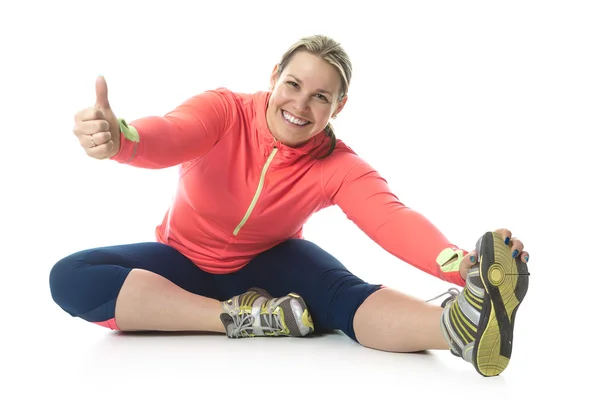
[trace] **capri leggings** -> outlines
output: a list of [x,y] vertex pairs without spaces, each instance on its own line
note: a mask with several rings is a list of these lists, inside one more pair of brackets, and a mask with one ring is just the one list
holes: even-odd
[[50,273],[50,288],[53,299],[68,314],[115,330],[119,329],[114,319],[117,296],[129,272],[134,268],[149,270],[166,278],[185,290],[203,296],[223,301],[240,294],[252,287],[261,287],[277,298],[295,291],[304,299],[311,314],[316,332],[340,330],[356,341],[353,325],[355,312],[367,297],[383,286],[368,284],[351,273],[334,257],[313,243],[303,239],[291,239],[259,255],[238,272],[227,274],[213,274],[203,271],[181,253],[167,245],[154,242],[110,246],[80,251],[66,257],[55,264]]

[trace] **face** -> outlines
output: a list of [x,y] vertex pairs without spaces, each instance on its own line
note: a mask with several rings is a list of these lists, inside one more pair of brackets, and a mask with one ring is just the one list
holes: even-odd
[[271,88],[272,92],[266,113],[268,127],[275,138],[284,144],[291,147],[299,146],[323,130],[331,117],[338,114],[342,109],[347,99],[347,95],[340,103],[339,99],[341,87],[340,77],[335,67],[318,57],[306,52],[298,52],[291,59],[284,70],[279,74],[276,65],[271,76]]

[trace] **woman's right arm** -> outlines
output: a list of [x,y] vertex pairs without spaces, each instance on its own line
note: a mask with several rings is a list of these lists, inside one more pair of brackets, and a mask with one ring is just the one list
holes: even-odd
[[210,150],[227,130],[231,116],[230,107],[225,97],[217,91],[207,91],[189,99],[163,117],[155,116],[144,117],[128,123],[119,118],[119,137],[120,146],[119,150],[111,159],[121,163],[144,168],[167,168],[200,157]]
[[202,156],[212,148],[229,128],[233,113],[232,102],[226,93],[215,90],[202,93],[187,100],[163,117],[155,116],[144,117],[128,122],[115,116],[108,101],[106,81],[100,76],[96,83],[96,94],[97,100],[95,106],[83,110],[76,114],[74,132],[83,148],[90,157],[98,159],[110,159],[121,163],[143,168],[157,169],[171,167]]

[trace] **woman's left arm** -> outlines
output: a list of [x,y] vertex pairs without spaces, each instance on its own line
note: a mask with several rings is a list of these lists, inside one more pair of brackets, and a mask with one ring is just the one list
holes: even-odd
[[459,271],[460,262],[467,252],[450,242],[434,224],[420,213],[404,205],[390,189],[388,184],[374,168],[354,154],[344,153],[337,155],[335,162],[323,167],[323,187],[326,194],[334,204],[338,205],[348,218],[352,221],[367,235],[384,249],[401,260],[427,273],[463,287],[465,282]]

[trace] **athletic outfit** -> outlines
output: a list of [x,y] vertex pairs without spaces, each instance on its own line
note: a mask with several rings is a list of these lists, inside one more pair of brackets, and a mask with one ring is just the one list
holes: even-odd
[[466,285],[458,270],[458,263],[466,252],[449,242],[433,224],[420,214],[401,203],[378,173],[339,139],[332,154],[323,159],[317,159],[329,149],[330,139],[323,131],[301,147],[291,148],[277,141],[267,127],[266,112],[270,91],[244,95],[222,88],[205,92],[189,99],[164,117],[146,117],[127,123],[121,119],[121,149],[112,159],[117,162],[141,168],[179,167],[179,183],[171,205],[156,230],[156,243],[133,244],[85,250],[64,258],[55,265],[50,276],[51,291],[56,302],[69,314],[115,329],[114,310],[117,295],[128,273],[134,268],[148,269],[168,278],[188,291],[223,301],[258,286],[276,297],[293,293],[301,296],[309,310],[316,330],[340,329],[356,340],[352,326],[353,314],[366,298],[382,286],[366,283],[353,275],[333,257],[303,237],[302,227],[310,216],[322,209],[336,205],[364,232],[384,249],[403,261],[441,279],[462,286]]

